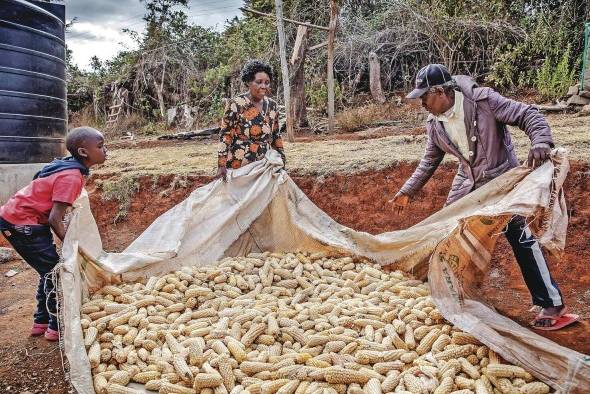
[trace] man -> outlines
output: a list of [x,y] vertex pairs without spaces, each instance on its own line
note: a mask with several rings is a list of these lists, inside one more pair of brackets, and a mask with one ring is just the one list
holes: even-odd
[[[416,76],[415,89],[406,97],[412,99],[420,98],[423,106],[430,114],[427,121],[427,141],[424,155],[415,171],[391,201],[398,213],[408,205],[410,198],[420,190],[433,174],[447,152],[459,158],[459,167],[451,188],[446,204],[450,204],[496,177],[519,165],[506,125],[517,126],[525,132],[532,142],[528,157],[528,166],[537,166],[549,158],[553,144],[550,128],[543,116],[532,106],[505,98],[491,88],[480,87],[469,76],[451,76],[447,69],[439,64],[431,64],[422,68]],[[547,330],[559,329],[576,321],[578,316],[567,314],[559,288],[551,276],[542,250],[528,228],[523,217],[515,216],[508,224],[505,234],[513,250],[534,304],[543,308],[532,323],[535,328]]]

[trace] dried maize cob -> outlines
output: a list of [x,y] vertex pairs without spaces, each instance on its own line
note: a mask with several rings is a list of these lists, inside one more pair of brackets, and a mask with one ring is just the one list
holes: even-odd
[[220,374],[206,373],[200,373],[196,375],[195,374],[193,387],[197,392],[204,388],[213,388],[223,384],[223,379]]
[[433,345],[440,335],[440,329],[433,329],[424,336],[415,350],[420,355],[426,354],[428,352],[432,349]]
[[160,384],[159,394],[197,394],[197,391],[195,389],[184,386],[177,384],[172,383],[165,380]]
[[324,374],[324,378],[328,383],[339,384],[346,384],[355,383],[364,384],[368,382],[369,378],[366,374],[355,370],[346,369],[338,367],[333,367],[331,368],[327,368]]
[[91,368],[96,368],[100,364],[101,352],[100,343],[95,340],[90,347],[88,351],[88,357],[90,364]]
[[106,390],[107,394],[141,394],[141,392],[137,390],[126,387],[121,385],[115,384],[109,384],[107,385]]
[[491,364],[486,367],[486,374],[493,376],[497,378],[523,378],[527,377],[528,373],[522,368],[514,365],[500,364]]
[[101,374],[97,374],[99,375],[94,376],[93,382],[95,391],[98,394],[106,394],[107,391],[106,391],[108,384],[107,378]]
[[546,384],[542,382],[532,382],[524,385],[520,387],[520,392],[523,394],[546,394],[550,392],[550,387]]
[[135,382],[145,384],[150,381],[160,379],[161,375],[159,371],[146,371],[135,374],[132,379]]
[[371,378],[366,384],[363,389],[364,392],[368,394],[382,394],[382,390],[381,383],[378,378]]
[[185,357],[181,354],[176,354],[173,358],[173,365],[176,372],[185,382],[190,382],[194,379],[193,374],[191,370],[186,362]]
[[441,381],[437,388],[434,390],[433,394],[450,394],[453,390],[455,384],[453,378],[451,377],[444,377]]
[[126,386],[129,382],[130,380],[130,376],[129,372],[125,371],[117,371],[117,372],[113,374],[111,378],[109,380],[109,384],[117,384],[122,386]]

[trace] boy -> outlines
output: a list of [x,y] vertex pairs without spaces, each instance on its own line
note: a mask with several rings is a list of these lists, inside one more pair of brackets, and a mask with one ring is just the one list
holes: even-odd
[[[528,166],[537,166],[549,158],[553,144],[550,127],[542,115],[532,106],[505,98],[490,88],[480,87],[468,76],[451,76],[448,70],[440,64],[431,64],[421,68],[416,77],[416,87],[406,98],[421,99],[423,107],[430,113],[427,123],[427,144],[425,153],[416,170],[391,201],[398,212],[407,206],[410,198],[420,190],[433,174],[447,152],[456,156],[460,164],[449,194],[446,205],[450,204],[491,180],[519,165],[510,136],[506,125],[519,126],[532,141],[528,157]],[[539,245],[528,228],[523,217],[514,216],[507,226],[505,234],[511,246],[535,305],[542,309],[532,323],[534,328],[544,330],[556,330],[578,321],[578,315],[567,314],[560,290],[550,273],[546,260]]]
[[85,178],[89,173],[89,168],[106,160],[106,150],[103,136],[98,130],[88,127],[80,127],[72,130],[66,137],[66,146],[71,156],[61,159],[56,159],[38,172],[31,183],[19,191],[0,208],[0,230],[6,239],[29,265],[38,272],[40,278],[36,296],[37,304],[31,336],[43,336],[50,341],[58,340],[58,333],[54,287],[50,273],[60,260],[52,236],[51,229],[62,242],[66,231],[63,221],[66,211],[79,196],[85,183]]

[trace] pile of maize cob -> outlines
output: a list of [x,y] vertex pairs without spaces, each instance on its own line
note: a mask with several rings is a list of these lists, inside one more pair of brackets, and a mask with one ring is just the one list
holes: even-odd
[[[523,368],[504,363],[499,356],[470,335],[455,328],[445,321],[430,297],[428,285],[401,272],[385,272],[367,260],[316,253],[266,253],[223,259],[215,266],[189,267],[158,277],[152,277],[145,283],[108,285],[83,302],[81,321],[96,392],[100,394],[128,394],[149,391],[184,394],[201,393],[327,393],[542,394],[551,392],[549,386],[536,380]],[[142,391],[131,387],[132,383],[144,385]]]

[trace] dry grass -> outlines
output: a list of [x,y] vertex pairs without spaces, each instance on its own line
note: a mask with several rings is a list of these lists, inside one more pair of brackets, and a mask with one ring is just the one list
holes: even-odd
[[[325,175],[331,173],[353,173],[366,170],[387,168],[401,161],[415,162],[421,158],[424,149],[425,135],[407,136],[391,136],[382,138],[358,141],[348,141],[334,140],[287,144],[286,151],[288,161],[287,168],[301,174]],[[207,142],[191,141],[183,143],[152,148],[136,148],[114,149],[109,152],[110,157],[107,164],[96,170],[96,174],[129,175],[149,175],[170,174],[185,175],[189,174],[202,175],[213,175],[216,167],[216,142]],[[570,152],[570,160],[589,161],[590,153],[590,117],[573,117],[569,114],[548,117],[554,134],[554,139],[558,145],[566,147]],[[524,133],[517,129],[512,129],[512,135],[520,158],[525,159],[530,142]],[[457,160],[448,155],[446,161]]]
[[102,129],[104,125],[102,122],[96,120],[94,114],[93,109],[91,105],[84,108],[80,111],[72,113],[68,121],[68,126],[70,129],[83,126],[88,126],[99,129]]
[[390,119],[391,110],[390,105],[381,105],[373,103],[359,107],[348,109],[336,115],[336,119],[337,125],[342,132],[354,132],[371,126],[381,120]]

